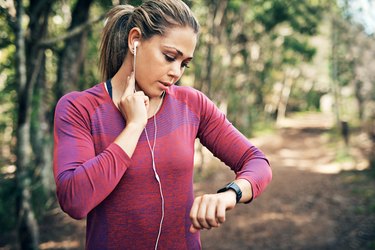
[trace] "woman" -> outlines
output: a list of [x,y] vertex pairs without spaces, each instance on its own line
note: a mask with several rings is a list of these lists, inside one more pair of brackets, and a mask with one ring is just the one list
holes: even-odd
[[[58,199],[62,209],[72,217],[78,219],[87,217],[86,249],[201,249],[199,231],[220,226],[225,220],[226,211],[235,207],[236,203],[248,203],[262,192],[271,179],[271,171],[265,156],[232,126],[212,102],[200,92],[188,87],[175,86],[192,59],[197,41],[199,25],[189,8],[180,0],[151,0],[136,8],[126,5],[114,7],[108,14],[101,45],[100,66],[105,81],[83,92],[75,92],[65,95],[58,103],[55,115],[55,133],[54,170]],[[197,138],[236,173],[236,180],[214,194],[208,194],[194,198],[193,189],[193,170],[194,142]]]

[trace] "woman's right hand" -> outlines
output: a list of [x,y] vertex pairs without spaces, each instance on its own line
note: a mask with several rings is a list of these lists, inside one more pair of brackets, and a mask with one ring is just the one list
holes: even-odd
[[143,91],[135,91],[135,80],[133,72],[128,78],[127,84],[119,102],[118,103],[118,107],[126,121],[126,125],[123,131],[117,137],[114,142],[123,149],[126,154],[131,158],[134,152],[138,142],[140,136],[143,130],[147,123],[148,115],[149,102],[149,98],[145,95]]
[[124,92],[121,97],[120,101],[118,104],[119,109],[124,117],[127,125],[134,124],[142,127],[142,129],[146,126],[147,122],[148,116],[147,112],[149,107],[149,98],[145,95],[143,91],[135,91],[135,79],[133,71],[128,78],[127,85]]

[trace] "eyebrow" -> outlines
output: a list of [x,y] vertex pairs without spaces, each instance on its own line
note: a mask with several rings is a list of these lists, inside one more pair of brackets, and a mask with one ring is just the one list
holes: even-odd
[[[175,50],[182,58],[184,56],[183,52],[174,47],[165,45],[166,49],[167,48]],[[189,57],[186,59],[190,59],[190,60],[194,57]]]

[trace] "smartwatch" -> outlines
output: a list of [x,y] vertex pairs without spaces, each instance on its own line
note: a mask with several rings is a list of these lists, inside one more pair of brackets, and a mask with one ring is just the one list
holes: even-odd
[[228,184],[224,187],[218,190],[217,193],[221,193],[229,190],[233,190],[236,194],[236,202],[237,204],[240,200],[242,196],[242,192],[238,185],[234,182],[232,182]]

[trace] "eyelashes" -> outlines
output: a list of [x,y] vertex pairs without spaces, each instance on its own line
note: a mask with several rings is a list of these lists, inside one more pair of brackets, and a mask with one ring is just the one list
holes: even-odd
[[[175,62],[176,60],[176,58],[172,56],[167,55],[169,54],[164,54],[165,58],[167,62]],[[181,65],[181,67],[188,68],[189,68],[188,63],[183,62]]]
[[174,62],[176,59],[175,58],[170,56],[166,54],[164,54],[166,61],[170,62]]

